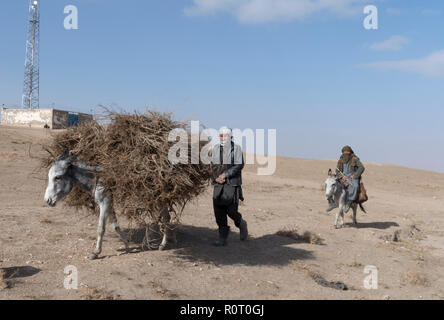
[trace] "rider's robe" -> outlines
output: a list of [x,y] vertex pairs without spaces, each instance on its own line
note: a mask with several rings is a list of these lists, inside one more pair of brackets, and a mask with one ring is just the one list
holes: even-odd
[[356,200],[358,195],[359,183],[359,179],[355,179],[350,177],[353,175],[351,168],[351,167],[348,163],[344,163],[343,166],[343,171],[344,175],[349,179],[347,181],[349,185],[348,187],[348,191],[347,200],[351,202]]

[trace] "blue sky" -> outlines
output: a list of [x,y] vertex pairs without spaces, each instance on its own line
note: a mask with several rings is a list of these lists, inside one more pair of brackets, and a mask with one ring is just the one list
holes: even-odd
[[[147,105],[162,111],[173,111],[178,119],[199,120],[208,127],[218,128],[223,125],[241,129],[250,128],[277,129],[277,152],[281,155],[306,158],[337,158],[344,144],[351,144],[362,160],[396,164],[444,172],[444,134],[441,129],[444,113],[444,3],[440,0],[335,0],[320,0],[315,3],[310,0],[127,0],[41,0],[41,60],[40,107],[54,106],[76,111],[89,112],[99,104],[112,105],[128,110],[142,109]],[[20,104],[22,86],[28,0],[3,0],[0,4],[0,103],[10,107]],[[365,30],[363,7],[369,4],[377,5],[379,17],[379,30]],[[64,7],[71,4],[79,9],[79,30],[64,30]]]

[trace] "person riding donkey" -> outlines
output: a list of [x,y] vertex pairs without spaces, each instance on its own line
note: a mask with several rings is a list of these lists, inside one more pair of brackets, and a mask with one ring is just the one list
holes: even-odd
[[[359,194],[361,176],[365,169],[359,158],[355,154],[350,146],[346,146],[342,148],[342,154],[339,160],[338,160],[336,172],[342,177],[341,181],[347,189],[348,193],[344,211],[346,214],[355,200],[356,201]],[[328,198],[329,206],[326,211],[329,212],[334,209],[338,207],[332,196]]]

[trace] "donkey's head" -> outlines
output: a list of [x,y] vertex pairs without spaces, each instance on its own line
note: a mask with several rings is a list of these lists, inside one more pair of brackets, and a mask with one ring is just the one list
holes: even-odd
[[73,161],[77,160],[78,154],[69,157],[69,150],[66,150],[62,156],[53,164],[48,173],[48,186],[47,186],[44,199],[47,204],[51,206],[55,206],[56,202],[64,198],[72,189],[74,185],[73,180],[70,174],[71,168]]
[[325,186],[326,196],[327,197],[333,196],[336,192],[339,185],[339,183],[338,178],[336,174],[333,174],[331,169],[329,169],[328,174],[328,176],[325,182]]

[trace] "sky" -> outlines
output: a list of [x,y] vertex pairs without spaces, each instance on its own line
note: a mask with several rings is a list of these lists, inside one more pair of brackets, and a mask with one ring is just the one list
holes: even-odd
[[[40,106],[61,108],[81,112],[100,112],[100,104],[127,111],[142,110],[147,106],[162,111],[174,112],[175,118],[183,120],[198,120],[207,127],[218,128],[224,125],[241,129],[276,129],[278,155],[303,158],[337,158],[343,145],[351,145],[361,160],[402,165],[415,168],[444,172],[444,133],[442,129],[444,112],[444,2],[439,0],[203,0],[41,0],[40,81]],[[27,10],[28,0],[0,0],[0,105],[20,107],[24,66]],[[64,7],[73,4],[78,8],[78,30],[64,29]],[[368,4],[378,8],[378,29],[367,30],[362,23],[367,15],[363,11]]]

